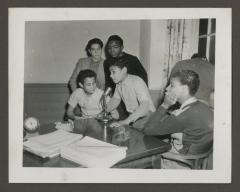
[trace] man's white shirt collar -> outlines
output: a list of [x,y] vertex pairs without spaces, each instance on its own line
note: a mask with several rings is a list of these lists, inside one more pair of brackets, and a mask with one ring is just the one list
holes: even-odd
[[192,97],[188,99],[181,105],[180,109],[182,109],[186,106],[197,101],[198,100],[194,97]]
[[180,108],[171,112],[171,114],[175,115],[176,116],[180,115],[181,113],[185,111],[189,108],[191,107],[186,105],[188,105],[197,101],[198,100],[194,97],[190,97],[192,98],[187,99],[181,106]]

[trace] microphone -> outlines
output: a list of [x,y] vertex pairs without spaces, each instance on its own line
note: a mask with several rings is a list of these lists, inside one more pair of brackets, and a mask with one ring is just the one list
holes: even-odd
[[109,117],[107,111],[107,103],[106,99],[107,101],[107,96],[110,95],[111,91],[112,91],[111,87],[107,87],[104,93],[103,93],[101,98],[100,101],[103,108],[103,115],[101,121],[105,122],[106,124],[109,120]]
[[[100,99],[100,101],[103,105],[106,105],[106,100],[107,96],[109,96],[112,90],[111,87],[107,87],[103,94],[102,95]],[[103,102],[104,103],[102,103],[102,102]]]
[[104,93],[103,92],[103,96],[108,96],[111,92],[112,91],[111,87],[107,87]]

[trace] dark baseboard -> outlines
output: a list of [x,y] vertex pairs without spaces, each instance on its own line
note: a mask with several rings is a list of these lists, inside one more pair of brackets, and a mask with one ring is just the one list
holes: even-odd
[[24,117],[27,117],[32,116],[38,118],[40,122],[40,125],[62,120],[64,116],[65,112],[65,106],[66,106],[69,95],[69,90],[67,86],[67,84],[37,84],[33,83],[35,84],[24,84]]

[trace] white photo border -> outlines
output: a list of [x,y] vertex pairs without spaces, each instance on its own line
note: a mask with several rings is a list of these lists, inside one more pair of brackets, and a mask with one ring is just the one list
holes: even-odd
[[[231,91],[232,87],[231,64],[232,44],[231,40],[232,28],[232,10],[229,8],[9,8],[9,182],[12,183],[231,183],[231,162],[232,158],[231,149]],[[80,168],[27,168],[22,166],[22,136],[24,88],[24,45],[25,21],[30,21],[85,20],[119,20],[162,19],[195,19],[198,18],[216,18],[216,44],[215,77],[215,102],[214,125],[214,153],[213,170],[193,170],[129,169],[96,169],[90,168],[86,169]]]

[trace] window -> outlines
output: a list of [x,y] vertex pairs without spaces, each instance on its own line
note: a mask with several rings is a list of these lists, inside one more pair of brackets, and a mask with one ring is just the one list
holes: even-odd
[[202,55],[206,55],[206,56],[210,63],[215,64],[215,39],[216,23],[216,19],[200,19],[199,30],[199,39],[198,52]]

